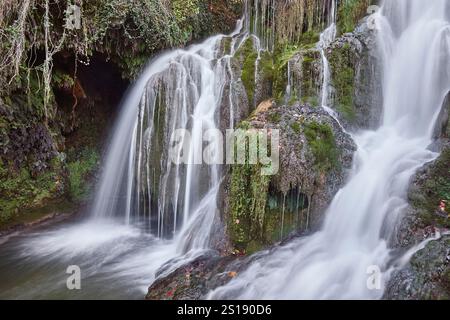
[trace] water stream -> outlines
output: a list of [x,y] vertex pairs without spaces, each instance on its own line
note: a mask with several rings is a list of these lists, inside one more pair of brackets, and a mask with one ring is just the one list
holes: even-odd
[[[379,46],[382,53],[384,76],[383,82],[384,110],[382,125],[376,131],[367,131],[352,135],[358,147],[355,157],[351,176],[346,186],[338,192],[327,211],[323,226],[314,234],[297,240],[263,254],[242,273],[225,286],[217,289],[210,294],[210,298],[279,299],[378,299],[382,297],[385,285],[391,273],[402,257],[395,258],[389,244],[400,216],[407,204],[405,200],[408,184],[415,171],[427,162],[433,160],[438,155],[429,149],[435,123],[445,97],[450,88],[450,14],[448,0],[425,1],[415,0],[387,0],[378,14],[379,30]],[[373,270],[379,270],[380,286],[375,288],[366,284]]]

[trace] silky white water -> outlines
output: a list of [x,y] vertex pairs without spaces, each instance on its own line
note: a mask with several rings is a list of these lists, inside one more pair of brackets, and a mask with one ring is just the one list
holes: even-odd
[[[9,244],[9,250],[2,251],[0,265],[3,288],[0,297],[35,298],[142,298],[155,277],[156,271],[162,267],[166,273],[193,259],[209,249],[217,210],[217,200],[222,174],[220,166],[202,164],[204,134],[207,130],[219,128],[221,106],[224,99],[228,100],[230,107],[230,127],[234,122],[235,93],[230,89],[224,96],[225,87],[233,82],[230,62],[232,56],[242,43],[242,39],[249,36],[248,31],[242,28],[243,22],[239,21],[235,32],[231,34],[231,52],[224,55],[221,43],[225,36],[217,35],[184,50],[174,50],[153,59],[127,93],[104,160],[105,164],[89,218],[68,225],[58,226],[17,239]],[[176,164],[169,159],[172,133],[180,129],[187,130],[191,138],[182,142],[187,164]],[[66,267],[77,264],[81,270],[84,290],[77,292],[68,291],[65,285]],[[218,139],[210,139],[208,147],[212,157],[220,155],[218,150],[223,147]],[[24,267],[23,277],[10,281],[18,263]],[[108,285],[113,280],[115,289],[111,291]]]
[[336,118],[336,114],[330,109],[328,104],[329,100],[330,78],[331,78],[329,64],[328,60],[325,53],[326,48],[335,40],[337,31],[336,24],[336,5],[335,0],[332,0],[331,4],[330,13],[329,25],[326,29],[320,36],[320,40],[318,44],[318,49],[320,50],[322,61],[322,75],[323,79],[322,83],[321,102],[322,107],[327,111],[332,113]]
[[[327,211],[323,226],[314,234],[261,254],[246,270],[226,285],[211,292],[209,298],[274,299],[377,299],[382,297],[385,285],[395,267],[402,267],[403,257],[394,258],[388,242],[395,233],[395,228],[403,209],[407,206],[405,199],[410,178],[419,167],[438,156],[428,149],[432,141],[433,129],[445,96],[450,89],[450,19],[449,0],[387,0],[377,14],[379,46],[383,61],[383,77],[384,111],[382,125],[375,131],[367,131],[353,135],[358,148],[354,158],[354,164],[348,183],[338,192]],[[374,270],[381,270],[379,288],[368,285]]]

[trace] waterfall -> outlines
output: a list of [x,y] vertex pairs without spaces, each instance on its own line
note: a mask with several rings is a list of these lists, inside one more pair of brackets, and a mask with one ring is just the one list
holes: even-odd
[[[122,111],[105,159],[106,164],[92,210],[92,214],[95,219],[118,217],[129,223],[140,223],[145,225],[152,233],[161,238],[170,238],[194,221],[201,222],[203,227],[197,228],[196,237],[204,240],[196,244],[202,247],[207,246],[212,221],[216,212],[216,196],[221,177],[219,165],[202,165],[204,133],[211,129],[216,129],[220,120],[220,108],[230,66],[230,56],[222,56],[221,43],[224,37],[220,35],[185,50],[177,50],[164,54],[150,62],[128,93],[122,105]],[[181,136],[180,144],[187,147],[182,150],[188,154],[177,156],[186,158],[186,164],[172,163],[169,152],[173,137],[173,133],[183,128],[190,133],[190,137]],[[220,140],[212,139],[210,147],[217,151],[224,146],[213,145]],[[240,24],[231,37],[241,30]],[[198,217],[208,211],[208,217]]]
[[329,114],[335,118],[337,118],[337,114],[329,107],[329,97],[330,79],[331,77],[329,63],[325,53],[326,48],[335,40],[337,31],[336,24],[336,14],[337,10],[336,5],[336,1],[332,0],[331,4],[330,13],[329,24],[325,31],[321,33],[319,42],[317,46],[320,51],[322,62],[322,75],[323,79],[322,81],[321,100],[321,105]]
[[273,50],[275,42],[275,14],[276,0],[246,0],[245,5],[246,29],[248,33],[255,35],[258,40],[261,49],[270,51]]
[[[377,130],[362,132],[352,135],[358,147],[349,181],[337,194],[327,210],[325,220],[321,228],[315,233],[261,254],[241,274],[226,285],[211,292],[209,298],[278,299],[377,299],[382,297],[386,283],[394,270],[403,266],[405,259],[389,247],[397,224],[406,205],[406,194],[410,179],[417,169],[437,157],[437,153],[430,151],[434,126],[446,95],[450,88],[450,28],[449,5],[447,0],[386,0],[381,10],[376,14],[379,28],[379,46],[383,61],[383,91],[384,95],[382,124]],[[372,286],[374,278],[377,285]]]

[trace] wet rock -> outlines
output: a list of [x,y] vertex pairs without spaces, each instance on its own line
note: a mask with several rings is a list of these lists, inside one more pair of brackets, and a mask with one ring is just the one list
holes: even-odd
[[447,138],[447,140],[450,136],[450,116],[449,118],[450,110],[450,93],[448,93],[444,101],[442,110],[441,111],[438,117],[437,123],[436,123],[433,136],[434,139],[443,141],[442,140],[442,138]]
[[146,300],[195,300],[204,299],[208,293],[210,291],[229,282],[232,278],[236,276],[243,266],[240,262],[240,258],[232,255],[224,257],[217,255],[213,252],[200,257],[191,262],[156,280],[150,287],[146,296]]
[[426,247],[415,254],[406,268],[394,275],[387,287],[384,298],[389,299],[406,299],[410,300],[425,299],[450,299],[450,269],[449,267],[450,241],[449,237],[445,237],[440,240],[430,242]]
[[440,212],[439,205],[441,200],[449,200],[450,190],[450,173],[448,164],[450,163],[450,142],[448,132],[448,120],[447,116],[450,106],[446,98],[435,132],[435,137],[439,142],[441,149],[441,155],[433,162],[427,164],[416,173],[412,180],[408,193],[409,206],[404,215],[397,231],[396,236],[392,241],[392,245],[403,251],[425,240],[435,236],[437,231],[443,236],[438,240],[432,241],[414,255],[408,265],[402,270],[394,274],[388,283],[384,298],[389,299],[450,299],[450,269],[449,262],[450,240],[449,233],[450,227],[449,210],[447,205],[446,212]]
[[288,61],[286,85],[289,89],[285,96],[285,103],[287,103],[300,99],[302,103],[308,103],[315,106],[319,105],[321,93],[323,69],[320,51],[314,47],[315,48],[302,49],[297,53]]
[[226,182],[224,210],[229,235],[234,246],[246,252],[253,252],[286,238],[292,233],[300,233],[316,227],[322,219],[323,213],[335,194],[344,183],[352,162],[353,154],[356,148],[351,138],[330,115],[321,109],[297,103],[291,106],[273,106],[260,112],[258,108],[247,121],[241,122],[241,127],[254,129],[279,130],[280,135],[279,170],[274,176],[262,176],[258,165],[233,165],[230,176]]
[[326,54],[330,64],[331,80],[331,84],[333,88],[334,101],[332,106],[340,115],[346,126],[353,129],[371,129],[376,128],[379,124],[382,110],[381,65],[380,59],[376,47],[376,39],[377,35],[375,30],[369,28],[366,20],[363,20],[354,32],[344,34],[340,37],[336,39],[326,51]]

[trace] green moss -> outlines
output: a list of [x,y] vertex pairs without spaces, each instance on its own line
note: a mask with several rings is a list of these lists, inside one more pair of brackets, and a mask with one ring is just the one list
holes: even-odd
[[86,148],[77,156],[77,160],[72,161],[67,164],[68,176],[69,184],[69,188],[68,192],[71,199],[75,201],[79,201],[85,199],[88,194],[90,190],[90,184],[91,176],[96,168],[97,168],[99,157],[98,153],[93,149]]
[[17,172],[10,170],[0,161],[0,223],[3,224],[15,217],[21,212],[32,207],[39,207],[43,205],[45,200],[52,198],[59,195],[63,186],[62,177],[57,174],[58,170],[56,167],[51,171],[40,175],[36,177],[32,177],[29,171],[25,167]]
[[276,101],[280,102],[284,99],[288,80],[287,73],[288,70],[287,65],[290,60],[299,52],[299,47],[295,45],[284,45],[276,48],[274,55],[273,85],[273,95]]
[[311,30],[302,34],[300,41],[301,46],[305,49],[308,48],[312,48],[316,46],[320,39],[320,34],[317,32],[313,30]]
[[277,112],[271,112],[268,116],[268,118],[270,122],[275,124],[280,122],[281,120],[281,114]]
[[137,55],[131,55],[122,57],[122,59],[118,60],[118,64],[121,69],[122,71],[123,69],[123,74],[124,78],[132,78],[139,73],[142,68],[148,60],[148,57],[145,55],[141,55],[135,54]]
[[367,13],[368,8],[372,1],[370,0],[343,0],[340,5],[338,11],[337,25],[340,34],[344,33],[351,32],[355,29],[356,25]]
[[3,229],[13,228],[17,226],[20,226],[35,222],[54,214],[61,214],[74,212],[76,208],[75,204],[64,199],[50,199],[52,200],[47,200],[43,206],[35,207],[27,209],[22,209],[19,214],[13,214],[11,218],[0,224],[0,230]]
[[315,164],[320,171],[325,172],[333,169],[338,168],[338,150],[336,146],[334,135],[331,127],[327,124],[323,124],[316,122],[305,123],[304,132],[315,159]]
[[354,88],[356,73],[355,75],[354,55],[349,44],[348,43],[339,48],[334,48],[329,58],[331,73],[332,83],[335,90],[335,97],[338,110],[344,117],[348,121],[354,121],[356,117],[356,112],[353,99],[354,93]]
[[302,96],[301,102],[304,104],[308,104],[315,107],[318,106],[319,102],[318,98],[315,96],[304,96],[303,98]]
[[448,164],[450,163],[450,148],[446,148],[441,155],[431,167],[427,175],[427,179],[421,183],[420,189],[416,192],[410,195],[410,199],[414,207],[416,207],[419,211],[419,216],[425,225],[432,225],[450,228],[450,219],[444,216],[441,216],[436,213],[441,200],[446,200],[448,204],[447,207],[447,212],[450,213],[450,169]]
[[301,127],[299,123],[300,122],[293,122],[291,125],[292,130],[297,134],[301,132]]
[[238,51],[237,55],[243,58],[241,78],[247,93],[248,100],[252,105],[254,101],[255,83],[255,76],[256,60],[258,56],[257,52],[254,48],[253,42],[251,38],[248,38]]
[[[261,175],[261,164],[249,164],[247,160],[246,164],[236,164],[231,167],[230,182],[230,209],[227,221],[228,232],[232,245],[239,250],[250,254],[283,239],[291,232],[297,229],[301,224],[300,220],[301,210],[306,209],[304,196],[297,191],[284,195],[276,190],[271,184],[273,177]],[[295,133],[301,133],[301,128],[298,122],[291,125]],[[249,122],[243,122],[239,125],[239,129],[250,129]]]
[[[241,250],[248,250],[249,244],[253,241],[253,247],[255,250],[262,245],[260,241],[264,223],[266,202],[269,183],[269,177],[260,174],[261,167],[257,165],[244,164],[246,165],[235,165],[232,167],[230,201],[231,215],[228,221],[228,229],[231,240],[235,247]],[[255,241],[260,244],[255,245]]]
[[[320,58],[318,50],[309,50],[302,44],[298,45],[285,45],[277,48],[274,53],[273,80],[273,97],[278,103],[283,104],[287,102],[290,106],[300,99],[299,91],[301,92],[302,102],[314,105],[318,105],[317,91],[317,87],[315,83],[316,73],[314,69],[314,63]],[[285,101],[288,78],[288,62],[296,56],[298,54],[302,64],[301,71],[301,79],[300,83],[294,85],[291,89],[291,95],[289,101]],[[297,86],[301,86],[298,91]]]
[[259,62],[259,67],[262,73],[263,79],[263,80],[268,81],[273,81],[275,74],[275,68],[273,58],[269,51],[265,51],[261,53],[261,58]]

